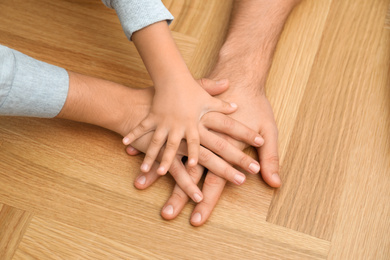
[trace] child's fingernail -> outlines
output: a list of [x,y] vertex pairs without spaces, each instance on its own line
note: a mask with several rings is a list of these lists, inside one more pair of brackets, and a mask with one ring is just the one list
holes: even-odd
[[146,177],[143,175],[142,175],[138,177],[137,182],[142,185],[144,185],[146,182]]
[[196,164],[196,160],[194,159],[190,159],[189,162],[190,167],[191,166],[195,166]]
[[123,139],[123,144],[128,145],[130,140],[128,140],[130,139],[126,137],[124,138]]
[[255,140],[254,140],[257,145],[262,146],[264,143],[264,139],[260,137],[256,137]]
[[196,213],[192,216],[191,220],[192,222],[197,223],[201,222],[202,218],[201,214],[200,213]]
[[163,213],[168,215],[172,215],[174,211],[173,208],[173,206],[171,205],[169,205],[165,207],[163,211]]
[[237,108],[238,107],[237,104],[233,103],[230,103],[230,106],[234,108]]
[[223,85],[227,83],[227,79],[224,79],[216,81],[216,84],[219,85]]
[[249,166],[249,168],[253,174],[254,172],[255,174],[259,172],[260,168],[260,165],[257,163],[251,163]]
[[234,177],[235,182],[240,185],[241,184],[245,181],[245,176],[238,174],[237,173]]
[[157,173],[160,174],[165,174],[165,168],[162,166],[161,166],[157,169]]
[[150,171],[149,170],[149,166],[145,163],[144,162],[141,166],[141,171],[146,172]]
[[195,202],[200,203],[198,202],[202,201],[202,197],[197,193],[194,193],[193,197]]

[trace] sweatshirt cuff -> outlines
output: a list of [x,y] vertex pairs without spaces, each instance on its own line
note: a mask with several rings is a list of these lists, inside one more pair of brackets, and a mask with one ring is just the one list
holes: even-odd
[[157,22],[163,21],[167,21],[169,25],[174,18],[168,10],[160,0],[102,0],[105,5],[110,8],[114,8],[118,16],[123,29],[128,39],[131,40],[132,34],[137,31]]
[[[50,118],[55,117],[61,110],[66,101],[69,85],[69,77],[66,70],[34,59],[17,51],[7,48],[7,59],[9,64],[8,68],[12,68],[9,72],[7,78],[12,79],[7,96],[4,99],[2,104],[0,104],[0,114],[10,116],[20,116]],[[7,85],[11,82],[9,79]],[[1,85],[5,82],[0,82]]]

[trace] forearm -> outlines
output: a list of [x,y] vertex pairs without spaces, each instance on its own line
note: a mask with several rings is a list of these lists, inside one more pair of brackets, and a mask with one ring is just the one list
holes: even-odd
[[87,76],[72,72],[69,72],[69,89],[65,104],[57,117],[70,120],[93,124],[103,127],[118,133],[124,135],[145,117],[149,110],[153,94],[150,90],[128,88],[119,84],[104,80]]
[[166,22],[162,21],[151,25],[142,29],[142,30],[135,32],[132,39],[154,83],[156,90],[163,88],[173,81],[173,79],[180,77],[192,77],[176,45]]
[[211,75],[212,79],[217,72],[218,77],[227,78],[231,81],[232,90],[236,84],[235,80],[244,80],[251,82],[251,86],[256,85],[260,87],[256,91],[264,92],[263,88],[272,60],[275,49],[284,25],[290,12],[293,8],[301,0],[236,0],[233,8],[229,30],[226,41],[220,51],[218,61]]

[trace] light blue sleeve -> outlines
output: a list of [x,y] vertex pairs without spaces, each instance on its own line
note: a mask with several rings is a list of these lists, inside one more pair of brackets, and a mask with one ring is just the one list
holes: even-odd
[[115,9],[121,23],[123,29],[128,39],[130,40],[133,33],[147,26],[157,22],[166,20],[170,24],[173,19],[172,15],[160,0],[102,0],[107,7]]
[[66,100],[69,86],[69,76],[65,69],[36,60],[28,56],[4,46],[0,45],[0,115],[13,116],[21,116],[51,118],[55,117],[61,110]]

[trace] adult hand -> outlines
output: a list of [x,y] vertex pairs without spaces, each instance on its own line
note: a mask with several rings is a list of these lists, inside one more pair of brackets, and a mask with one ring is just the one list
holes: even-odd
[[[240,172],[227,163],[228,162],[237,166],[254,174],[258,173],[260,166],[256,161],[228,142],[221,137],[211,131],[212,128],[220,133],[224,133],[231,137],[249,144],[258,147],[264,142],[258,133],[227,116],[219,113],[209,112],[206,117],[202,118],[201,122],[204,127],[200,127],[200,138],[205,141],[205,145],[209,150],[200,146],[199,160],[199,164],[213,171],[217,175],[238,185],[242,184],[245,180],[245,175]],[[193,169],[186,170],[182,162],[182,157],[187,155],[186,142],[181,142],[181,150],[175,157],[169,171],[176,181],[179,187],[196,202],[200,202],[203,198],[203,195],[198,187],[191,178],[191,172],[189,175],[188,171],[193,172]],[[227,84],[221,85],[217,85],[213,80],[203,80],[201,82],[206,90],[212,94],[220,93],[227,89]],[[150,178],[155,172],[157,165],[153,163],[151,170],[141,175],[137,180],[141,185],[145,184],[146,179],[150,180]],[[144,151],[150,141],[151,136],[150,134],[132,144],[137,148]],[[133,148],[128,149],[129,154],[134,154],[135,152]],[[199,172],[203,171],[201,167],[197,167]],[[155,180],[157,176],[152,177]],[[215,156],[216,154],[222,157]]]
[[[273,187],[279,187],[281,183],[279,176],[279,162],[277,146],[277,129],[272,109],[268,100],[264,94],[259,91],[255,91],[252,93],[241,91],[235,91],[235,89],[261,89],[260,87],[246,88],[248,84],[241,82],[242,86],[236,85],[234,89],[230,89],[217,97],[222,99],[231,100],[238,104],[239,108],[231,117],[245,124],[250,128],[255,130],[262,135],[265,141],[264,145],[257,149],[261,168],[261,174],[266,183]],[[208,219],[218,200],[227,181],[210,171],[206,175],[202,190],[204,198],[195,208],[192,214],[191,223],[195,226],[201,225]],[[162,216],[166,219],[173,219],[179,214],[184,206],[187,202],[188,198],[183,190],[177,185],[176,185],[171,196],[162,209]],[[158,179],[158,176],[153,170],[147,174],[139,176],[136,180],[135,186],[140,189],[145,189]],[[194,168],[186,167],[186,169],[195,183],[198,183],[203,173],[203,167],[198,167]],[[227,137],[225,137],[229,142],[240,149],[244,149],[248,146],[243,143]],[[130,155],[135,152],[130,146],[127,150]],[[175,175],[178,168],[174,167],[171,171],[171,174]],[[207,120],[207,114],[204,119]]]

